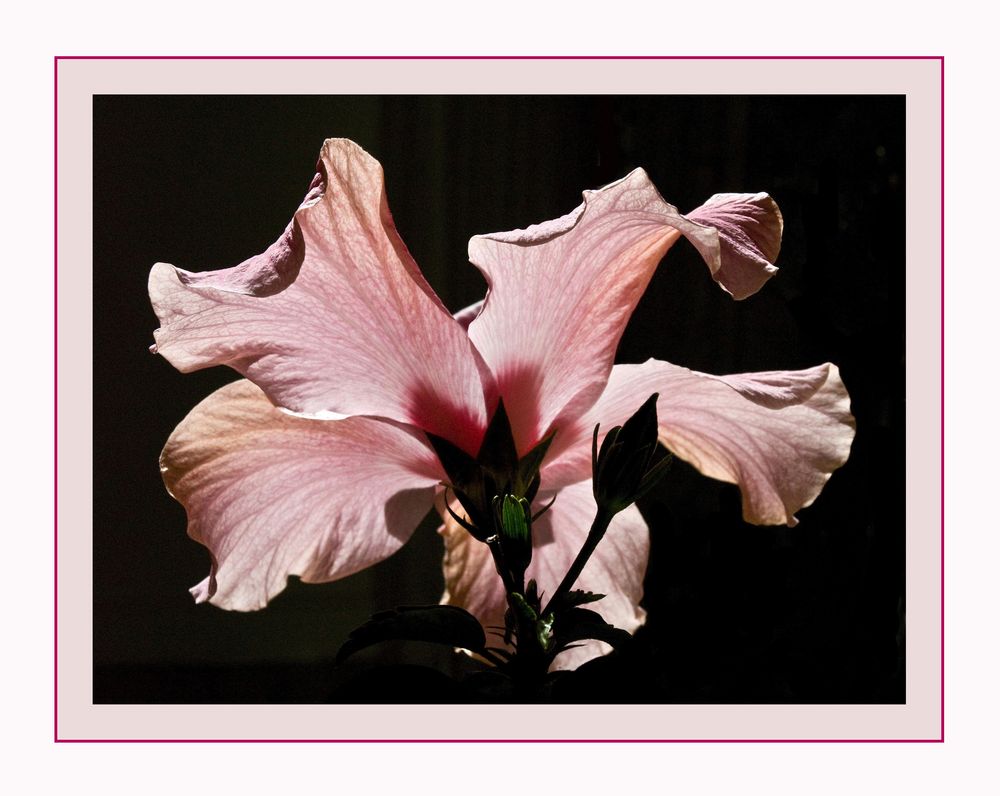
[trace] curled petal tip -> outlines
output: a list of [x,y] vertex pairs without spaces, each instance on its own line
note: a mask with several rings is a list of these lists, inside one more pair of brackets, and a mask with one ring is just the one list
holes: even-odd
[[714,195],[704,204],[687,215],[687,219],[708,229],[694,234],[685,233],[704,258],[716,282],[737,301],[755,294],[778,269],[774,264],[779,254],[783,227],[783,218],[776,202],[765,192],[753,194],[722,193]]

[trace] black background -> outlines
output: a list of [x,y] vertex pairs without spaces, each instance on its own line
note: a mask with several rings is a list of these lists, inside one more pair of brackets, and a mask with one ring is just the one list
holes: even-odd
[[[650,615],[630,657],[607,663],[566,698],[573,701],[782,703],[904,702],[904,253],[905,106],[903,97],[674,97],[188,97],[101,96],[94,99],[94,625],[95,703],[207,702],[442,701],[456,697],[438,684],[400,678],[392,689],[332,668],[332,658],[349,631],[377,609],[437,601],[441,591],[441,544],[430,516],[400,553],[371,569],[336,583],[306,586],[295,581],[261,613],[240,614],[194,605],[186,589],[207,575],[208,553],[186,537],[184,511],[163,490],[156,459],[171,430],[199,400],[237,375],[223,368],[182,375],[147,350],[158,322],[149,306],[145,279],[156,260],[195,270],[228,267],[266,248],[282,230],[305,193],[324,137],[351,137],[382,163],[396,226],[433,287],[453,311],[483,297],[484,282],[465,254],[471,235],[526,226],[564,214],[580,203],[580,194],[644,166],[666,200],[689,212],[715,192],[769,191],[781,207],[786,224],[778,274],[755,297],[736,303],[715,286],[694,250],[683,239],[667,254],[622,339],[617,361],[640,362],[650,356],[715,373],[800,368],[831,360],[840,366],[859,426],[851,457],[794,529],[743,525],[737,491],[678,464],[660,489],[640,505],[651,525],[652,549],[644,603]],[[429,658],[425,648],[388,648],[373,654],[367,665]]]

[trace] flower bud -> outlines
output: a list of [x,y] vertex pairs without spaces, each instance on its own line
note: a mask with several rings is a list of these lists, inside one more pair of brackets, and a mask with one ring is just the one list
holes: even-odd
[[671,460],[670,455],[661,449],[658,442],[658,428],[656,402],[659,394],[655,393],[622,425],[614,427],[606,436],[598,452],[597,443],[600,425],[595,426],[592,447],[594,496],[599,508],[610,514],[617,514],[648,492],[665,472]]
[[516,581],[523,582],[524,573],[532,557],[531,519],[531,505],[525,498],[507,494],[502,497],[498,496],[493,499],[494,517],[494,526],[499,537],[505,561]]

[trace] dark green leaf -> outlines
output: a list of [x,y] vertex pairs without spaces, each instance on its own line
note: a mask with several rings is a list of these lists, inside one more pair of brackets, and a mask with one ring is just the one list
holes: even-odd
[[512,653],[508,650],[504,648],[496,647],[487,647],[485,650],[509,662],[513,657]]
[[510,596],[514,606],[524,618],[533,623],[538,620],[538,615],[534,608],[529,604],[524,595],[514,591]]
[[336,659],[338,663],[360,650],[377,643],[393,640],[420,641],[436,643],[477,651],[485,647],[485,633],[477,620],[465,610],[454,606],[433,605],[431,606],[403,607],[377,613],[366,623],[353,631],[338,652]]
[[581,590],[572,590],[566,594],[562,601],[563,608],[571,608],[603,599],[607,595]]
[[573,642],[590,639],[602,641],[616,648],[624,646],[631,642],[632,636],[627,632],[607,623],[597,612],[579,607],[558,613],[554,627],[557,652],[565,649]]

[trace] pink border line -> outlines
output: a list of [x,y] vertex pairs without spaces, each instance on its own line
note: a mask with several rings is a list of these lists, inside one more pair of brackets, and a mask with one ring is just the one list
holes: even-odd
[[[943,743],[945,739],[945,613],[945,540],[944,531],[945,513],[944,428],[945,382],[944,318],[945,262],[945,103],[944,57],[939,55],[865,56],[830,55],[772,56],[751,55],[637,56],[608,55],[600,56],[573,55],[563,56],[460,55],[432,56],[425,55],[263,56],[241,55],[235,56],[67,55],[54,57],[53,116],[54,186],[53,210],[54,252],[54,467],[54,645],[53,742],[58,743],[385,743],[714,743]],[[58,526],[58,205],[58,68],[60,60],[445,60],[937,60],[940,64],[940,365],[940,464],[941,468],[940,563],[940,728],[938,738],[868,739],[473,739],[120,739],[80,739],[60,738],[58,728]]]
[[603,55],[596,56],[580,55],[553,56],[549,55],[359,55],[275,56],[234,55],[230,56],[206,55],[201,56],[151,55],[141,55],[133,56],[123,55],[107,56],[70,55],[56,56],[56,60],[263,60],[943,60],[943,56],[931,55],[914,55],[892,56],[877,55],[863,56],[823,55],[790,55],[772,56],[750,55],[675,55],[669,56],[659,55],[637,56]]
[[54,739],[59,742],[58,727],[58,692],[59,688],[58,667],[59,636],[58,631],[58,606],[59,602],[58,579],[58,529],[59,525],[58,476],[58,392],[59,385],[58,350],[58,178],[58,68],[59,57],[54,59],[53,129],[54,183],[53,198],[54,232],[53,271],[54,307],[54,330],[53,351],[54,355],[53,378],[54,390],[53,421],[54,438],[53,461],[54,490],[53,494],[54,540],[54,667],[53,676],[54,680],[53,705]]
[[945,312],[945,182],[945,73],[944,57],[940,61],[940,292],[940,333],[941,337],[940,366],[941,385],[940,390],[940,427],[941,489],[940,580],[941,587],[940,598],[940,678],[940,741],[943,742],[945,737],[945,699],[944,695],[945,681],[945,539],[944,531],[945,519],[945,377],[945,326],[944,322]]

